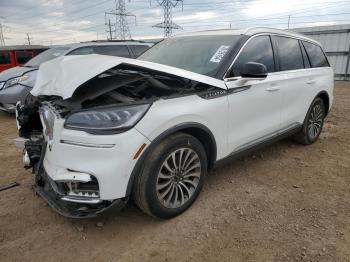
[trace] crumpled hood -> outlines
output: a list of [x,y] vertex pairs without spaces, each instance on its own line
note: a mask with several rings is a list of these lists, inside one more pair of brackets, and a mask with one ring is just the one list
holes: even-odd
[[0,82],[6,81],[10,79],[24,75],[26,73],[37,70],[37,68],[24,67],[20,67],[18,66],[6,70],[0,73]]
[[182,77],[214,86],[224,89],[227,89],[223,81],[210,77],[173,67],[145,61],[134,59],[92,54],[93,55],[69,56],[62,56],[41,64],[37,77],[35,85],[31,92],[33,96],[46,95],[53,95],[62,97],[64,99],[70,98],[78,87],[92,78],[120,64],[126,64],[138,66],[165,73]]

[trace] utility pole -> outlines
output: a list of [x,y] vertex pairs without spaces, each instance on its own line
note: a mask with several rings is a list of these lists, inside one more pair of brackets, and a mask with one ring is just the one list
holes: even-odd
[[290,21],[291,15],[288,15],[288,30],[290,27]]
[[30,39],[32,38],[29,37],[29,33],[25,34],[28,36],[24,39],[27,39],[28,43],[28,45],[31,45]]
[[0,46],[5,46],[5,39],[3,33],[3,27],[0,21]]
[[[126,12],[126,9],[125,0],[115,0],[115,11],[111,12],[106,12],[105,15],[105,19],[107,19],[107,16],[115,16],[115,37],[113,38],[121,40],[131,39],[131,35],[127,19],[127,17],[134,17],[135,19],[135,25],[136,23],[136,17],[134,14]],[[111,36],[111,30],[110,19],[108,19],[108,24],[109,28],[108,30],[111,40],[113,39]],[[107,26],[107,21],[106,24]]]
[[[3,26],[0,20],[0,46],[5,46],[5,38],[3,32]],[[4,19],[4,17],[2,16],[0,16],[0,19]]]
[[164,37],[166,38],[171,36],[172,34],[172,30],[175,29],[182,29],[182,27],[172,22],[172,9],[174,8],[181,2],[183,8],[183,0],[157,0],[158,4],[162,7],[163,7],[164,15],[164,21],[153,26],[154,27],[160,28],[164,28]]

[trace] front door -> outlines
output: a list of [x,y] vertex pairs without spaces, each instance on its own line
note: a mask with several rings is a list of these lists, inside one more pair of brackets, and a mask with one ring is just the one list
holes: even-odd
[[[229,113],[228,120],[229,120],[230,132],[228,136],[228,144],[232,152],[236,152],[245,149],[262,141],[276,134],[280,127],[281,115],[281,95],[279,83],[283,78],[283,74],[275,71],[274,53],[272,47],[270,36],[266,35],[261,35],[249,39],[238,56],[229,72],[228,78],[226,78],[226,84],[228,88]],[[240,69],[248,62],[256,62],[264,64],[269,72],[267,78],[262,80],[252,80],[244,83],[240,78]]]

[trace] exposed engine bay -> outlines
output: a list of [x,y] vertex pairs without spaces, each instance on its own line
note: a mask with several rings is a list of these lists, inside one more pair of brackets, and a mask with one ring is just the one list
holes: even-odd
[[[84,112],[109,107],[115,108],[146,103],[150,105],[160,99],[169,99],[189,95],[215,94],[215,92],[223,92],[219,88],[192,80],[128,64],[121,64],[94,77],[78,87],[70,98],[66,99],[56,96],[40,96],[36,97],[29,95],[24,104],[17,104],[17,118],[19,130],[19,136],[25,139],[24,150],[24,160],[25,168],[32,168],[35,178],[35,187],[37,192],[46,199],[51,206],[60,211],[62,215],[73,217],[85,217],[96,213],[96,210],[103,210],[111,206],[114,202],[99,201],[98,184],[94,176],[86,177],[77,183],[67,182],[57,183],[51,180],[45,172],[43,165],[45,152],[52,142],[54,119],[65,119],[75,113]],[[67,202],[56,201],[58,196]],[[110,114],[117,115],[114,111]],[[95,113],[92,117],[98,117]],[[121,114],[116,116],[120,118]]]

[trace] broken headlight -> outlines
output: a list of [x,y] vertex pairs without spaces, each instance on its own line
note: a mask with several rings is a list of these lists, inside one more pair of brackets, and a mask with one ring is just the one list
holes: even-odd
[[22,76],[16,77],[12,79],[11,79],[4,83],[2,88],[4,89],[10,87],[27,80],[29,79],[29,76],[28,75],[24,75]]
[[69,115],[65,123],[65,128],[72,129],[83,130],[88,132],[111,131],[123,131],[132,128],[144,115],[147,111],[151,104],[139,104],[137,105],[133,105],[120,107],[109,107],[94,109],[87,110],[74,113]]

